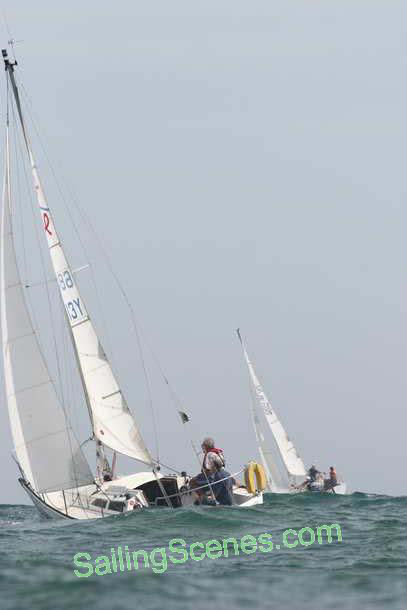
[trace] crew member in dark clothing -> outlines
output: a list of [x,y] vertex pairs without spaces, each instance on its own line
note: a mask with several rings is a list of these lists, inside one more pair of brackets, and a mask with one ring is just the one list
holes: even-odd
[[208,498],[207,493],[212,491],[218,503],[224,505],[229,505],[233,504],[233,481],[229,472],[225,470],[225,459],[222,450],[216,448],[213,438],[206,438],[202,443],[202,448],[204,453],[204,457],[201,472],[190,481],[190,489],[198,488],[196,492],[198,496],[197,503],[208,504],[213,503],[212,493]]
[[216,499],[219,504],[229,506],[233,505],[233,480],[229,472],[225,468],[221,468],[214,474],[213,478],[213,482],[211,486],[214,493]]
[[312,465],[308,471],[308,474],[310,478],[310,482],[312,482],[316,481],[317,475],[320,472],[316,469],[315,465]]

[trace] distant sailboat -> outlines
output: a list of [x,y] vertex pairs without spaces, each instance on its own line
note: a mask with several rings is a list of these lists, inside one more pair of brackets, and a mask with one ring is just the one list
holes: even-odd
[[[56,229],[52,213],[43,190],[24,119],[15,72],[16,62],[8,58],[7,51],[3,50],[9,94],[7,104],[14,103],[31,169],[34,188],[51,261],[59,291],[87,406],[92,430],[91,440],[96,444],[97,472],[94,476],[76,437],[52,379],[27,307],[25,292],[19,273],[12,222],[12,206],[9,123],[7,112],[3,206],[1,232],[1,317],[5,387],[17,462],[21,473],[20,483],[42,515],[51,518],[80,519],[98,518],[141,507],[161,505],[175,507],[191,503],[191,495],[180,490],[187,484],[184,476],[162,475],[158,462],[153,459],[131,412],[103,348],[79,290]],[[114,474],[117,455],[126,455],[147,467],[147,471],[119,477]],[[235,488],[234,497],[236,504],[246,506],[262,503],[262,494]],[[112,466],[106,459],[105,448],[113,451]]]
[[[242,347],[250,378],[253,398],[251,410],[253,425],[258,445],[259,454],[267,476],[268,490],[275,493],[297,493],[301,484],[308,474],[303,461],[293,443],[288,436],[275,410],[272,406],[257,376],[247,351],[241,335],[240,329],[237,329],[237,334]],[[346,493],[346,485],[342,483],[335,488],[335,493],[341,494]]]

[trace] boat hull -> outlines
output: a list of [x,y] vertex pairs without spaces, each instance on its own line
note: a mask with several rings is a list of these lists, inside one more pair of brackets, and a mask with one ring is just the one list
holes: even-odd
[[270,494],[291,494],[295,495],[299,493],[325,494],[338,495],[347,495],[348,493],[347,489],[347,485],[344,481],[334,488],[334,490],[323,490],[325,489],[318,490],[298,489],[272,490],[268,489],[263,493]]
[[307,490],[309,493],[326,494],[342,495],[346,495],[347,493],[347,486],[345,482],[343,482],[338,485],[333,488],[334,489],[327,490],[321,489],[323,490],[310,490],[312,491]]
[[233,490],[233,494],[235,505],[242,508],[248,508],[257,505],[263,504],[263,492],[258,492],[254,494],[249,493],[246,488],[236,488]]
[[[70,491],[63,492],[59,491],[46,494],[39,494],[23,479],[18,479],[21,485],[33,503],[42,518],[56,520],[85,520],[102,518],[123,513],[119,513],[96,507],[92,503],[95,497],[111,493],[109,490],[116,488],[124,487],[130,490],[135,490],[156,480],[155,476],[150,472],[142,472],[118,478],[111,482],[103,483],[99,489],[94,485],[80,488],[74,492]],[[234,505],[240,508],[252,507],[263,503],[263,493],[250,494],[244,487],[235,487],[233,491]],[[193,506],[194,500],[192,493],[181,494],[181,507]],[[177,481],[180,488],[181,481]]]
[[60,520],[62,519],[67,520],[72,520],[73,518],[56,509],[49,505],[29,487],[23,479],[19,479],[20,484],[31,500],[38,511],[41,517],[45,519]]

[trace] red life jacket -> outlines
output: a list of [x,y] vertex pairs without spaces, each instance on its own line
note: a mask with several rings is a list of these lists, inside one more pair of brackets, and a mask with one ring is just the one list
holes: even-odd
[[202,466],[203,470],[205,468],[205,464],[206,456],[208,453],[214,453],[218,455],[222,462],[222,465],[224,468],[225,464],[225,460],[224,456],[223,451],[224,450],[216,448],[212,448],[208,450],[207,450],[204,455]]
[[221,455],[223,458],[223,450],[221,449],[216,448],[212,448],[208,450],[207,453],[212,452],[218,454],[216,455]]

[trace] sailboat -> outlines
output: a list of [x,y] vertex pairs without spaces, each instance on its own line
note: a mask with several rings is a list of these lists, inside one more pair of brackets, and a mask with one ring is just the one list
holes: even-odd
[[[267,477],[267,491],[275,493],[296,493],[307,490],[308,486],[303,484],[308,474],[303,461],[293,443],[288,436],[286,431],[258,378],[241,335],[240,329],[236,329],[237,335],[241,344],[245,361],[248,368],[252,394],[251,415],[259,453]],[[346,483],[338,480],[339,484],[334,487],[334,491],[330,488],[329,493],[346,494]],[[314,487],[313,491],[324,491],[323,485]]]
[[[26,125],[16,75],[17,62],[3,50],[7,84],[7,108],[3,202],[1,229],[1,320],[5,387],[16,461],[20,472],[19,482],[43,517],[80,520],[100,518],[140,508],[156,506],[180,507],[191,504],[194,496],[188,489],[188,477],[183,473],[163,474],[159,463],[152,455],[129,408],[80,292],[57,230],[51,208],[45,196]],[[65,405],[52,378],[28,305],[20,273],[13,227],[13,207],[9,126],[9,105],[17,118],[31,171],[34,191],[37,199],[43,233],[45,237],[76,364],[88,411],[92,433],[90,439],[96,447],[96,474],[91,468],[73,428]],[[240,506],[249,506],[263,502],[261,489],[251,493],[245,488],[236,486],[233,491],[234,502]],[[124,476],[116,475],[118,456],[127,456],[143,465],[144,471]],[[112,464],[107,460],[107,449],[113,451]]]

